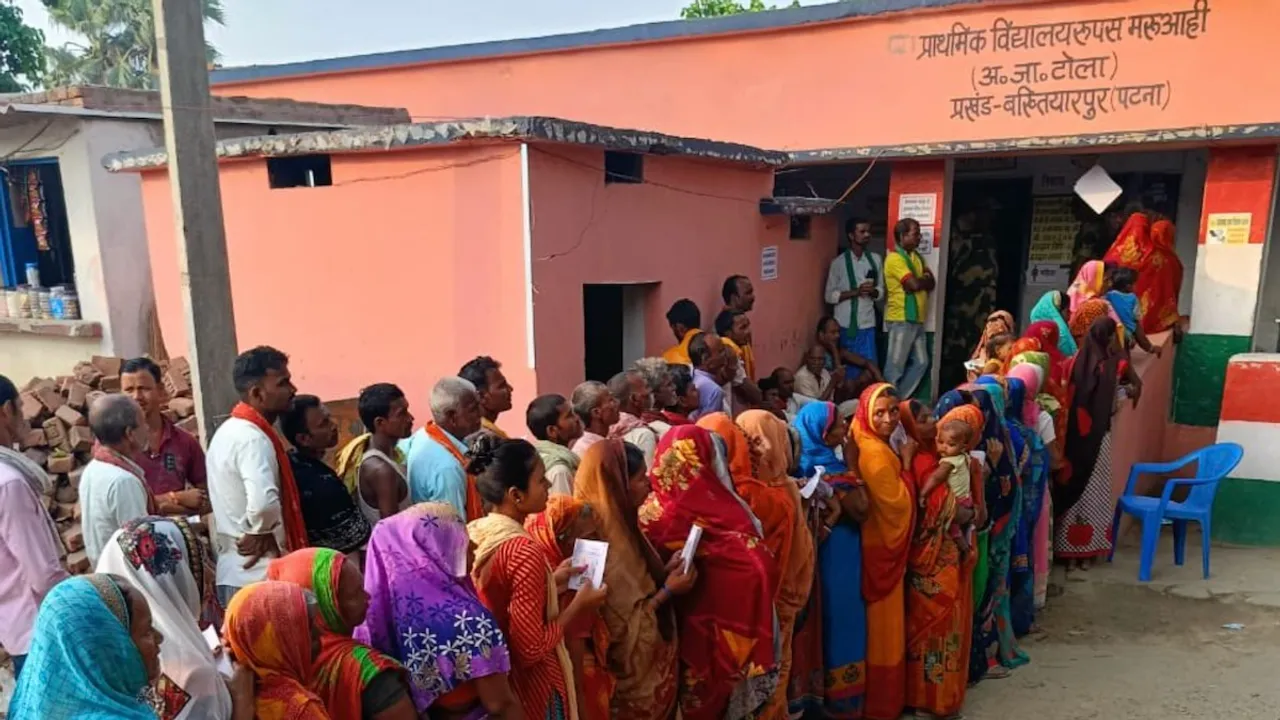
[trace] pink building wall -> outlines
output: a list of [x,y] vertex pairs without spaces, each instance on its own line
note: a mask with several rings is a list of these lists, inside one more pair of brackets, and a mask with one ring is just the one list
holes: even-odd
[[[331,399],[355,397],[363,386],[383,380],[400,384],[418,418],[427,418],[430,387],[439,376],[456,373],[463,363],[478,354],[489,354],[504,362],[506,372],[527,403],[536,382],[525,363],[520,147],[506,144],[357,155],[332,155],[333,187],[269,190],[265,161],[259,158],[222,164],[221,181],[233,299],[240,350],[267,343],[291,354],[291,368],[300,391]],[[180,294],[168,174],[154,171],[144,174],[144,200],[150,257],[162,330],[171,355],[186,354],[186,331]]]
[[[835,253],[835,235],[829,222],[815,222],[810,240],[789,240],[789,220],[783,216],[761,217],[757,203],[772,193],[773,171],[682,158],[645,156],[645,184],[603,184],[600,149],[533,145],[530,150],[535,330],[540,391],[565,393],[583,379],[583,315],[581,286],[585,283],[659,283],[645,307],[647,352],[656,355],[674,342],[664,316],[672,302],[687,296],[702,310],[703,326],[709,329],[723,304],[719,293],[724,278],[738,273],[752,278],[757,298],[752,318],[759,375],[782,363],[795,367],[822,310],[821,295],[828,262]],[[778,247],[778,280],[760,280],[761,250],[769,245]]]
[[[220,174],[239,349],[266,343],[287,351],[299,390],[330,400],[353,397],[371,382],[394,381],[404,389],[418,418],[427,418],[430,385],[480,353],[497,358],[516,390],[513,411],[499,420],[506,431],[524,436],[523,408],[540,392],[569,393],[583,378],[583,283],[658,283],[646,308],[646,350],[654,355],[672,343],[663,316],[671,302],[683,296],[698,301],[708,328],[721,306],[719,291],[723,278],[738,272],[754,279],[758,301],[753,317],[761,374],[780,364],[795,365],[822,308],[820,294],[836,237],[831,221],[817,220],[810,240],[788,240],[788,218],[760,216],[757,202],[772,191],[772,171],[684,158],[645,156],[645,185],[603,184],[601,149],[534,143],[528,147],[536,368],[528,365],[521,147],[515,142],[331,156],[334,185],[320,188],[269,189],[265,161],[257,158],[222,163]],[[151,170],[142,176],[148,243],[161,326],[171,355],[187,353],[168,177]],[[761,248],[769,244],[779,249],[779,279],[765,283],[759,277]]]

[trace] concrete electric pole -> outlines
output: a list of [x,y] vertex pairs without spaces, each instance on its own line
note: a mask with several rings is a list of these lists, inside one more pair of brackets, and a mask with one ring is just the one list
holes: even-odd
[[152,0],[156,27],[164,127],[175,222],[177,228],[180,287],[184,305],[194,397],[203,441],[206,445],[219,424],[225,419],[238,399],[233,385],[232,368],[238,353],[220,191],[214,122],[210,106],[209,77],[201,0]]

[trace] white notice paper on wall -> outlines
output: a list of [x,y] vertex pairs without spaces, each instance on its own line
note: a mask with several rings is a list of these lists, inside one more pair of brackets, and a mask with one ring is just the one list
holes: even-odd
[[918,252],[923,255],[930,254],[935,246],[935,231],[932,225],[927,226],[921,225],[921,240],[918,248]]
[[919,222],[922,226],[936,224],[938,195],[930,192],[920,194],[904,194],[900,196],[898,212],[899,219],[911,218]]
[[594,587],[600,587],[604,581],[604,572],[608,546],[606,542],[581,539],[576,539],[571,562],[572,566],[586,568],[582,573],[571,578],[568,583],[568,588],[573,591],[582,588],[586,580],[590,580]]
[[761,280],[766,281],[776,280],[778,276],[778,248],[775,246],[767,246],[762,249],[761,254]]
[[681,551],[681,555],[683,559],[683,571],[687,574],[692,565],[703,530],[702,526],[693,525],[686,540],[685,544]]

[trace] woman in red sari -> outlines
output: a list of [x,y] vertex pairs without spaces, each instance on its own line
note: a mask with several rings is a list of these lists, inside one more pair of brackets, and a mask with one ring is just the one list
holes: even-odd
[[704,529],[695,554],[700,581],[688,595],[676,599],[681,667],[679,707],[684,720],[741,720],[755,716],[776,690],[779,672],[774,633],[776,619],[773,600],[779,575],[776,562],[763,541],[760,524],[734,489],[724,457],[723,443],[710,432],[697,426],[676,426],[659,443],[650,477],[652,492],[639,511],[640,529],[658,551],[668,557],[680,551],[695,523]]
[[1164,218],[1153,222],[1144,211],[1132,214],[1104,258],[1105,262],[1136,270],[1139,274],[1133,290],[1139,301],[1141,326],[1145,336],[1171,329],[1179,324],[1178,299],[1184,268],[1174,248],[1174,224]]
[[868,515],[862,525],[863,573],[863,595],[867,605],[867,671],[865,717],[869,720],[897,720],[904,709],[906,683],[904,578],[910,546],[915,500],[904,476],[902,463],[888,443],[899,424],[899,399],[889,383],[877,383],[864,390],[859,401],[852,432],[858,449],[860,474],[865,483],[870,500]]
[[[906,705],[915,709],[918,716],[949,718],[958,716],[963,705],[968,681],[968,664],[973,624],[972,574],[976,555],[963,556],[948,529],[953,522],[967,523],[973,520],[973,509],[959,507],[955,498],[944,484],[937,487],[920,507],[907,564],[906,585],[907,672]],[[903,428],[915,444],[914,451],[904,450],[905,472],[917,495],[940,461],[934,446],[937,423],[930,409],[915,400],[900,404],[900,415]],[[971,459],[971,475],[981,489],[981,465]]]

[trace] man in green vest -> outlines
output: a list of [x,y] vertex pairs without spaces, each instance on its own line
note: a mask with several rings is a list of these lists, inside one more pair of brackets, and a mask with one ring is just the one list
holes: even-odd
[[935,289],[936,280],[917,250],[921,239],[921,230],[918,221],[904,217],[894,227],[895,248],[885,260],[885,283],[887,295],[885,313],[885,325],[888,336],[884,379],[898,389],[900,398],[912,397],[928,369],[929,359],[924,323],[928,308],[929,293]]

